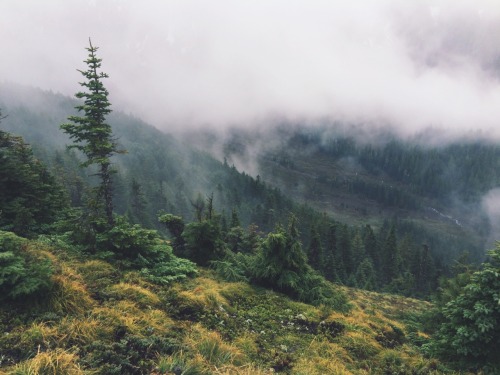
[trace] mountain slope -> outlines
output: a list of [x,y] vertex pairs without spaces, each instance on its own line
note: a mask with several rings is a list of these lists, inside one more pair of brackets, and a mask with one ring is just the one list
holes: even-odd
[[87,373],[154,374],[184,373],[195,374],[265,374],[273,372],[295,374],[375,374],[400,373],[438,374],[447,373],[439,362],[423,358],[418,349],[427,339],[414,318],[430,307],[428,303],[411,299],[344,288],[351,300],[349,311],[342,313],[293,301],[282,295],[243,283],[230,283],[219,280],[211,271],[201,269],[199,277],[183,282],[160,287],[147,281],[137,272],[119,268],[113,264],[79,255],[61,241],[55,246],[45,242],[30,241],[27,247],[50,260],[56,270],[52,277],[53,287],[44,295],[37,299],[24,300],[0,306],[1,325],[0,350],[1,354],[0,373],[25,373],[32,371],[77,374]]
[[[235,129],[225,138],[221,138],[219,147],[224,157],[242,168],[251,170],[270,184],[277,187],[297,201],[306,202],[317,210],[325,212],[337,220],[356,225],[370,224],[377,229],[385,221],[397,217],[438,236],[457,238],[449,244],[458,248],[451,251],[453,257],[467,249],[477,261],[483,258],[485,245],[496,233],[490,232],[490,223],[482,205],[482,198],[490,191],[500,187],[500,149],[498,145],[478,140],[464,140],[437,146],[425,145],[417,140],[399,140],[392,135],[374,136],[371,140],[363,139],[342,130],[341,126],[333,124],[328,126],[287,124],[255,132]],[[201,139],[200,147],[216,152],[217,148]],[[444,249],[435,250],[439,253],[446,254]]]

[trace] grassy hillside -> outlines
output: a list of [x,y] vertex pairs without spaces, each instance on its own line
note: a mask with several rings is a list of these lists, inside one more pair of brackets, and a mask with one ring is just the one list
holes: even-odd
[[266,374],[274,372],[288,374],[431,374],[452,373],[436,360],[424,358],[419,349],[427,340],[418,323],[419,314],[429,309],[430,303],[386,294],[381,294],[342,287],[350,300],[343,312],[296,302],[280,294],[244,283],[230,283],[222,281],[209,269],[200,269],[198,277],[166,286],[155,285],[143,278],[139,271],[128,271],[113,264],[74,251],[57,238],[42,237],[39,241],[22,241],[23,250],[51,262],[54,270],[49,290],[35,297],[0,304],[0,373],[15,374]]

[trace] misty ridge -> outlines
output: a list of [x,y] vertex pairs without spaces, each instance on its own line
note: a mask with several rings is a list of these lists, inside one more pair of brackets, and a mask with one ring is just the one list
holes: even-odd
[[[192,149],[201,150],[251,176],[259,178],[296,199],[342,220],[360,224],[374,217],[389,220],[395,216],[408,219],[442,223],[452,232],[460,229],[476,240],[478,248],[489,246],[498,236],[498,186],[500,177],[494,165],[498,164],[500,149],[493,142],[479,138],[464,137],[459,140],[445,139],[441,133],[430,129],[410,139],[404,139],[393,133],[389,127],[376,129],[366,124],[357,125],[323,121],[319,123],[291,123],[281,119],[276,119],[256,129],[249,130],[239,127],[229,128],[223,131],[214,129],[175,131],[165,137],[171,154],[178,164],[174,170],[167,171],[167,180],[182,174],[181,170],[192,170],[178,184],[189,184],[188,194],[180,200],[187,202],[195,197],[197,191],[209,195],[213,189],[193,162]],[[15,84],[5,84],[0,95],[0,104],[10,116],[2,125],[6,130],[22,134],[40,156],[48,160],[49,156],[43,149],[47,145],[63,150],[68,140],[58,127],[74,109],[76,101],[66,96]],[[136,124],[154,129],[137,118],[115,111],[109,116],[121,146],[134,155],[142,153],[141,147],[156,147],[151,142],[148,146],[137,138]],[[124,155],[117,160],[118,165],[124,168],[124,177],[131,172],[121,159],[126,160],[135,156]],[[444,140],[437,146],[422,140],[440,138]],[[151,177],[158,166],[155,162],[151,166]],[[190,217],[185,207],[183,213]]]

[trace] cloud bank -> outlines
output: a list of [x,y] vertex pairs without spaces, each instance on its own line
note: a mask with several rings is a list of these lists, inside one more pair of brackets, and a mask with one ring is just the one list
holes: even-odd
[[79,88],[80,74],[75,70],[84,68],[88,36],[99,46],[104,69],[110,76],[107,82],[114,108],[133,113],[161,128],[172,129],[210,125],[221,128],[229,126],[256,126],[275,118],[297,121],[327,120],[392,126],[402,135],[410,135],[431,127],[450,133],[500,139],[500,43],[496,40],[500,32],[500,3],[495,0],[358,0],[352,1],[320,0],[216,0],[212,1],[192,0],[144,1],[120,0],[46,0],[3,0],[0,4],[0,42],[3,52],[0,61],[0,81],[13,81],[73,95]]

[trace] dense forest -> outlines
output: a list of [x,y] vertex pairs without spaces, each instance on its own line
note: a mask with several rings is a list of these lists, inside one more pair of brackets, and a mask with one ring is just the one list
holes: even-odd
[[[327,310],[321,330],[332,341],[349,323],[324,323],[332,312],[346,314],[357,309],[349,300],[349,287],[396,294],[436,301],[431,317],[417,316],[411,341],[395,323],[377,339],[378,345],[392,349],[410,341],[412,348],[428,358],[442,358],[444,364],[421,364],[421,374],[445,372],[461,364],[472,370],[483,369],[495,371],[499,363],[494,354],[500,345],[498,291],[499,248],[491,253],[487,263],[472,265],[468,257],[477,262],[483,259],[487,230],[479,226],[487,220],[458,224],[449,232],[449,223],[440,228],[425,226],[415,218],[431,204],[440,209],[451,207],[453,195],[466,204],[476,204],[487,191],[500,185],[499,165],[500,148],[494,145],[467,143],[433,149],[393,139],[381,145],[360,145],[353,138],[324,136],[321,132],[301,130],[282,138],[282,147],[261,155],[263,177],[246,174],[227,162],[236,155],[228,151],[222,161],[121,112],[112,112],[95,48],[91,44],[81,92],[76,94],[77,101],[59,95],[14,85],[4,87],[0,105],[7,117],[1,117],[0,142],[0,300],[21,312],[26,324],[51,325],[61,321],[67,311],[92,310],[98,303],[114,303],[120,293],[133,293],[98,288],[115,274],[128,275],[128,289],[142,286],[163,293],[172,285],[207,271],[221,280],[269,290],[315,307],[315,314]],[[150,345],[158,354],[182,356],[182,345],[164,343],[173,337],[153,335],[150,342],[126,325],[118,324],[113,332],[117,343],[110,343],[107,333],[81,343],[65,342],[66,349],[80,345],[83,360],[78,364],[86,369],[99,368],[100,373],[154,373]],[[265,178],[270,170],[303,171],[298,158],[308,153],[312,159],[319,155],[331,161],[329,173],[316,172],[306,190],[323,197],[327,187],[333,197],[339,190],[397,210],[362,224],[318,207],[293,193],[276,180]],[[25,347],[4,336],[0,339],[0,366],[14,366],[18,374],[29,370],[15,364],[36,358],[42,349],[47,352],[57,344],[28,339]],[[214,328],[202,304],[171,312],[205,324],[205,330]],[[20,335],[13,313],[2,308],[2,329]],[[284,349],[271,367],[289,374],[293,367]],[[399,360],[402,373],[413,373],[401,358],[375,373],[394,373]],[[300,317],[288,322],[320,332],[319,322]],[[347,169],[335,176],[340,162],[352,157],[362,169]],[[71,275],[61,262],[76,262],[83,276]],[[433,339],[417,340],[419,328],[435,335]],[[126,347],[130,344],[145,357],[132,359]],[[105,351],[119,352],[113,360],[98,357]],[[38,299],[28,312],[23,310],[28,297]],[[214,309],[230,309],[212,295]],[[92,278],[91,262],[105,276]],[[236,338],[234,331],[218,330],[228,340]],[[53,246],[68,253],[54,255],[46,246]],[[160,373],[204,373],[181,371],[186,362],[176,372],[171,368]],[[69,300],[77,290],[83,300]],[[409,210],[414,214],[402,216],[400,210]],[[234,299],[245,305],[245,295]],[[140,293],[154,299],[148,290]],[[180,302],[171,295],[164,299]],[[53,296],[44,302],[42,295]],[[38,354],[32,352],[38,342]]]

